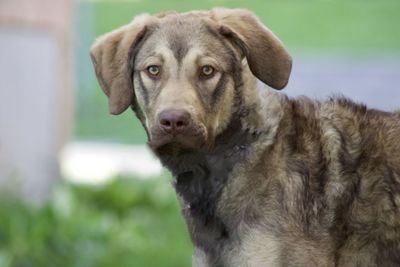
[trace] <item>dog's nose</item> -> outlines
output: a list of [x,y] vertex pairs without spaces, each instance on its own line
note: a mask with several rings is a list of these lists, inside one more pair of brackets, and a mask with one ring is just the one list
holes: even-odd
[[159,115],[159,123],[161,128],[165,131],[169,133],[176,134],[183,132],[186,129],[190,122],[190,115],[187,111],[181,110],[169,110],[165,111],[162,111]]

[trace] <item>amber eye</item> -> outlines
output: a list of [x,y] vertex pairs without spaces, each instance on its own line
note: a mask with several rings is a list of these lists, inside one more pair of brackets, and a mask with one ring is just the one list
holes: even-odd
[[152,66],[147,67],[147,72],[152,76],[157,76],[160,72],[160,67],[155,65],[150,65]]
[[214,73],[215,69],[211,66],[210,65],[206,65],[202,67],[201,70],[202,75],[206,77],[211,77]]

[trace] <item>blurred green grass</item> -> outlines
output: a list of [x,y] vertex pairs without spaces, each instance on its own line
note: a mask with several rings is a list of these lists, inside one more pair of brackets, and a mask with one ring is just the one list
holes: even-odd
[[398,52],[400,48],[400,34],[398,30],[400,6],[400,1],[394,0],[271,0],[264,1],[260,0],[253,0],[197,1],[168,0],[162,1],[103,2],[99,2],[95,4],[96,24],[96,35],[102,34],[129,22],[135,15],[142,13],[154,13],[165,10],[189,11],[195,9],[208,9],[218,6],[234,8],[246,8],[256,13],[262,21],[282,39],[289,49],[326,49],[330,52],[336,51],[363,52]]
[[[265,1],[261,0],[214,0],[194,1],[173,0],[153,1],[137,0],[133,1],[101,1],[93,2],[94,24],[96,37],[127,23],[136,15],[144,12],[151,13],[168,10],[186,11],[196,9],[207,9],[217,6],[221,6],[234,8],[239,7],[250,9],[256,13],[264,23],[280,37],[292,53],[298,54],[305,53],[318,55],[322,53],[333,54],[337,53],[363,55],[400,53],[400,33],[398,29],[400,22],[400,1],[396,0],[272,0]],[[96,139],[129,143],[144,143],[146,139],[145,132],[130,110],[119,116],[109,116],[107,109],[107,100],[92,76],[93,82],[91,88],[82,88],[91,92],[91,98],[83,100],[78,93],[80,103],[77,115],[76,138],[81,139]],[[89,60],[88,56],[77,60]]]
[[156,180],[117,179],[106,185],[97,187],[73,185],[65,183],[59,185],[52,198],[42,207],[35,209],[11,197],[2,197],[0,203],[0,267],[108,267],[112,266],[125,267],[183,267],[190,266],[191,246],[186,233],[186,229],[172,187],[168,185],[168,177],[162,177]]

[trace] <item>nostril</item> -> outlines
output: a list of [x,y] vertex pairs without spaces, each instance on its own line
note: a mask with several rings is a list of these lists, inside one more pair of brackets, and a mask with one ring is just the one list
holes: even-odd
[[185,125],[184,121],[177,121],[176,124],[177,127],[180,128],[184,126],[185,126]]
[[160,124],[163,126],[167,127],[171,127],[171,122],[169,120],[163,119],[161,121],[160,119]]

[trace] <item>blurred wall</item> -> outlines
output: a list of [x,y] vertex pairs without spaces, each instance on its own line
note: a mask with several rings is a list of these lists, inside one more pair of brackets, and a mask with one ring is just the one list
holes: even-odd
[[60,149],[69,137],[71,131],[72,113],[71,50],[71,32],[72,0],[0,0],[0,98],[2,102],[0,106],[0,185],[2,189],[13,189],[29,200],[39,202],[45,198],[50,191],[52,182],[58,177],[57,156]]

